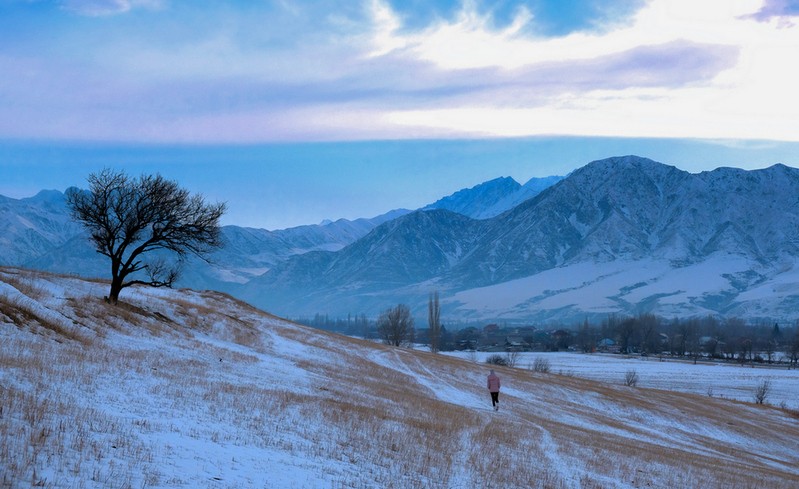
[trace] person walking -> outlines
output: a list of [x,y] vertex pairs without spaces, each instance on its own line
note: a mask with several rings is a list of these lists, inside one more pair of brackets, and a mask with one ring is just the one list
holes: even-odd
[[487,379],[487,387],[490,393],[492,401],[492,405],[497,412],[499,408],[499,397],[498,399],[501,383],[500,378],[496,375],[493,369],[491,369]]

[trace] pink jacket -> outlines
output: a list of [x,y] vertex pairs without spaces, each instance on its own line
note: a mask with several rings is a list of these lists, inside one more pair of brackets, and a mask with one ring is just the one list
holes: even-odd
[[501,384],[500,379],[498,376],[493,373],[488,376],[487,381],[487,387],[490,392],[499,392]]

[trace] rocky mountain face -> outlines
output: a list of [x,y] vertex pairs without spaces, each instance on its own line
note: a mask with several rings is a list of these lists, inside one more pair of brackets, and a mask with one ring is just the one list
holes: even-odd
[[53,190],[45,190],[30,198],[16,199],[0,196],[0,263],[5,264],[15,264],[20,265],[35,257],[41,256],[65,244],[72,237],[82,232],[81,226],[73,221],[66,210],[64,193]]
[[454,267],[452,274],[460,281],[475,282],[479,285],[496,283],[579,261],[606,262],[621,259],[665,258],[677,267],[700,261],[714,253],[722,251],[749,257],[757,261],[766,262],[784,254],[796,254],[797,220],[796,192],[799,188],[799,171],[780,165],[756,172],[725,168],[698,174],[692,174],[642,158],[624,157],[594,162],[579,170],[537,199],[527,201],[500,218],[491,221],[486,240],[465,260]]
[[375,228],[361,240],[337,252],[297,256],[244,286],[239,293],[251,302],[282,314],[297,315],[314,311],[338,315],[365,312],[370,315],[397,302],[409,302],[422,317],[429,292],[441,291],[445,313],[455,318],[535,320],[574,319],[603,314],[649,312],[686,315],[714,314],[785,318],[791,312],[792,294],[763,298],[764,283],[787,292],[796,286],[795,263],[799,250],[799,170],[777,165],[764,170],[750,171],[723,168],[694,175],[644,158],[629,156],[593,162],[529,200],[496,217],[478,220],[441,210],[417,212]]
[[454,212],[476,219],[484,219],[494,217],[536,196],[542,191],[560,181],[564,177],[556,176],[541,178],[533,178],[525,184],[521,185],[510,177],[502,177],[483,183],[471,188],[461,190],[457,192],[423,208],[422,210],[442,209]]

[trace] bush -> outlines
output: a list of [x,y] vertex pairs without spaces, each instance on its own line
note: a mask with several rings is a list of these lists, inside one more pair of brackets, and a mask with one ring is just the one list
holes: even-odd
[[550,373],[550,363],[548,359],[540,357],[536,357],[531,368],[534,372],[543,373]]
[[625,377],[625,385],[626,385],[630,387],[635,387],[637,384],[639,379],[636,370],[632,369],[626,372]]
[[497,354],[495,354],[490,356],[486,359],[486,363],[491,365],[508,366],[508,359],[504,356]]
[[755,388],[754,393],[754,397],[756,404],[764,404],[765,401],[771,389],[771,381],[768,379],[763,379]]

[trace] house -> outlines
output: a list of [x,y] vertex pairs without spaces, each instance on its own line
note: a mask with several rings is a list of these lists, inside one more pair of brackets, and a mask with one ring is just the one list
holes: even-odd
[[524,341],[523,337],[519,335],[509,335],[505,337],[505,346],[507,351],[527,351],[530,349],[530,345]]
[[603,352],[614,353],[620,353],[620,346],[613,339],[609,338],[602,338],[597,344],[597,351]]

